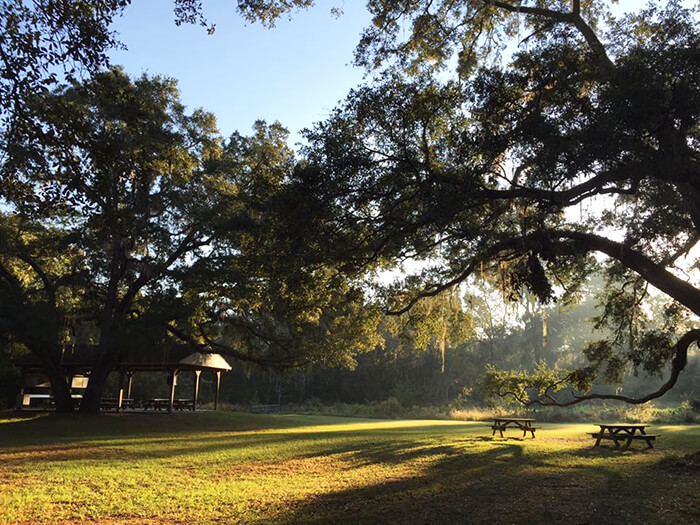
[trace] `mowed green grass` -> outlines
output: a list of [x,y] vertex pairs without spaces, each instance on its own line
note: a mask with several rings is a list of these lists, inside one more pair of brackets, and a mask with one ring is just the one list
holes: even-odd
[[257,415],[228,412],[190,414],[128,414],[87,417],[34,416],[24,419],[0,414],[0,522],[5,523],[359,523],[542,523],[700,523],[700,478],[696,465],[681,458],[700,449],[700,426],[652,426],[651,431],[661,435],[654,450],[646,450],[640,442],[627,451],[616,451],[610,446],[594,449],[587,433],[596,429],[590,424],[542,424],[535,440],[511,430],[504,439],[492,437],[487,423],[419,420],[393,421],[290,415]]

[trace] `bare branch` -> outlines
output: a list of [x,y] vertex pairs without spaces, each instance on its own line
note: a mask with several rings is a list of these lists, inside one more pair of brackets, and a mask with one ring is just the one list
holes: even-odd
[[582,18],[580,12],[580,2],[576,0],[573,3],[572,12],[562,12],[550,9],[530,6],[514,5],[508,2],[497,0],[481,0],[485,3],[506,11],[513,13],[521,13],[551,20],[557,23],[562,23],[574,26],[584,38],[597,59],[601,72],[606,76],[610,74],[615,66],[607,54],[605,48],[591,27]]
[[200,330],[200,334],[205,343],[203,344],[199,342],[193,337],[185,332],[169,324],[163,324],[164,328],[172,335],[178,339],[203,351],[210,351],[214,350],[219,353],[233,357],[240,360],[254,363],[263,366],[291,368],[303,366],[309,363],[306,360],[296,361],[291,357],[284,359],[270,359],[254,356],[235,350],[228,346],[216,342],[207,336],[201,325],[198,326]]
[[564,238],[576,241],[582,250],[601,252],[619,261],[638,274],[648,282],[685,306],[696,314],[700,316],[700,290],[667,271],[662,264],[658,264],[641,253],[625,245],[594,234],[581,232],[559,230],[548,233],[554,238]]
[[122,313],[126,312],[139,291],[155,277],[159,276],[185,254],[197,248],[206,244],[209,240],[194,242],[195,235],[197,230],[192,226],[189,232],[174,251],[162,262],[153,266],[144,268],[137,278],[136,278],[120,301],[116,311]]
[[676,252],[662,262],[663,266],[670,266],[674,264],[680,258],[688,254],[693,247],[700,241],[700,234],[698,234],[693,236]]
[[20,282],[18,278],[9,270],[2,264],[0,262],[0,277],[4,278],[5,281],[8,282],[17,293],[20,296],[22,292],[22,287]]
[[15,256],[30,266],[42,282],[44,286],[44,289],[48,296],[50,305],[55,308],[56,304],[56,289],[49,277],[36,260],[27,254],[16,254]]

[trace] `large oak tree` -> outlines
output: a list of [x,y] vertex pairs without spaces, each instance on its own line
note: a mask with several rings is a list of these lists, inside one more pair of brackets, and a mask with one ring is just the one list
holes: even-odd
[[[584,369],[523,374],[492,371],[485,383],[496,395],[512,396],[525,403],[570,404],[597,397],[640,403],[658,397],[674,385],[687,360],[688,347],[699,340],[700,291],[693,276],[694,261],[685,259],[685,269],[675,266],[700,239],[700,127],[700,34],[693,13],[672,2],[617,19],[607,18],[604,2],[427,1],[368,2],[376,17],[358,49],[359,61],[385,69],[380,81],[354,91],[330,119],[309,131],[308,166],[298,172],[298,184],[317,196],[319,228],[337,241],[335,255],[357,270],[407,258],[430,259],[437,262],[389,292],[389,305],[394,314],[404,313],[424,297],[435,296],[485,271],[497,276],[505,292],[517,296],[525,287],[543,302],[572,299],[591,270],[604,264],[609,280],[600,323],[609,325],[615,336],[582,349],[592,364]],[[659,388],[640,398],[587,392],[594,378],[602,374],[613,380],[629,367],[655,374],[667,370],[670,361],[670,378]],[[669,297],[666,330],[648,329],[644,301],[651,286]],[[520,35],[520,47],[502,65],[492,58],[500,43]],[[457,78],[446,81],[439,68],[456,64]],[[571,394],[555,393],[571,384]]]
[[91,340],[97,347],[99,360],[92,369],[80,411],[97,411],[108,374],[126,352],[182,342],[265,365],[294,366],[312,361],[352,363],[352,353],[371,345],[376,313],[364,308],[361,290],[331,269],[307,260],[288,244],[285,206],[294,206],[283,191],[295,158],[286,145],[287,132],[278,124],[257,123],[252,137],[236,134],[225,142],[218,137],[213,116],[201,110],[185,113],[174,80],[144,77],[133,81],[119,69],[111,69],[84,83],[72,83],[28,101],[42,123],[41,132],[14,142],[10,161],[4,165],[4,203],[0,215],[0,335],[26,347],[46,365],[58,411],[73,410],[69,386],[60,363],[64,344]]

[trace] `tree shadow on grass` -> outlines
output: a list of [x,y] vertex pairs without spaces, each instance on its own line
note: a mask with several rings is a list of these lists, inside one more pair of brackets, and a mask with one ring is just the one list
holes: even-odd
[[[478,458],[486,457],[488,461],[520,461],[523,456],[523,450],[520,445],[504,443],[497,443],[493,449],[485,451],[477,445],[484,440],[480,437],[462,440],[454,444],[446,444],[436,443],[434,439],[400,439],[392,440],[384,439],[380,442],[372,442],[371,436],[363,435],[353,440],[347,439],[336,445],[330,446],[326,443],[317,449],[313,446],[302,455],[297,457],[308,458],[316,457],[320,454],[324,456],[341,456],[355,468],[379,465],[391,466],[404,464],[418,460],[423,461],[439,461],[449,457],[449,465],[458,469],[468,466],[473,466],[479,463]],[[471,450],[472,446],[479,450]]]
[[88,441],[105,438],[112,439],[147,436],[172,436],[204,433],[245,432],[303,427],[309,424],[302,419],[286,418],[275,416],[228,412],[166,413],[113,413],[97,415],[12,412],[7,411],[0,413],[0,445],[9,446],[62,444],[68,442]]
[[[505,444],[495,449],[470,453],[456,449],[447,454],[442,450],[433,456],[429,467],[416,475],[316,496],[290,505],[289,510],[278,517],[279,523],[500,523],[565,523],[631,523],[653,517],[657,522],[696,523],[697,513],[692,512],[692,499],[687,501],[687,509],[666,508],[671,514],[663,515],[670,487],[656,485],[647,477],[654,474],[650,469],[643,470],[644,484],[612,467],[598,465],[559,468],[535,456],[524,455],[518,444]],[[386,448],[358,452],[358,466],[385,461]],[[408,458],[399,452],[396,457]]]
[[651,454],[655,453],[655,449],[650,449],[646,447],[632,447],[625,449],[621,448],[616,448],[612,446],[601,446],[595,447],[592,445],[589,447],[574,449],[568,452],[569,455],[581,458],[589,459],[600,458],[618,458],[627,455],[642,455],[651,453]]
[[[266,455],[261,449],[277,447],[283,454],[279,459],[351,454],[363,449],[372,448],[373,439],[382,444],[389,439],[400,443],[408,449],[418,447],[436,430],[447,437],[464,431],[465,425],[426,425],[404,426],[394,430],[383,429],[381,420],[372,421],[380,426],[353,430],[325,430],[324,426],[331,427],[339,421],[321,419],[287,418],[246,414],[152,414],[147,417],[120,416],[46,415],[34,415],[16,418],[13,412],[0,427],[0,443],[5,453],[3,458],[6,463],[23,464],[40,458],[42,462],[59,461],[104,461],[165,460],[182,457],[196,462],[198,457],[223,453],[228,457],[236,456],[235,461],[256,460]],[[384,462],[398,462],[408,460],[410,455],[419,456],[421,451],[401,452],[395,447],[385,447]],[[284,448],[287,443],[304,444],[288,450]],[[380,455],[379,448],[373,447],[375,456]],[[299,454],[299,447],[305,452]]]
[[[264,455],[272,455],[273,461],[293,458],[300,459],[341,456],[352,461],[357,465],[374,463],[397,464],[428,456],[461,455],[466,447],[492,441],[480,436],[466,438],[450,439],[453,445],[435,443],[434,430],[441,427],[413,427],[414,433],[397,433],[371,429],[326,432],[326,431],[296,429],[292,432],[276,431],[268,433],[252,434],[248,432],[206,433],[199,435],[180,435],[176,434],[126,437],[119,439],[110,439],[109,445],[125,447],[125,453],[134,458],[159,458],[164,459],[180,457],[192,458],[218,452],[235,451],[239,454],[238,461],[246,460],[246,456],[260,456],[259,450],[264,450]],[[513,454],[522,455],[522,448],[518,446],[512,449]],[[141,447],[138,451],[128,450],[131,444]],[[506,441],[495,444],[498,448],[507,446]],[[449,434],[441,433],[441,437],[449,438]],[[290,444],[296,445],[289,449],[285,447]]]
[[378,428],[361,428],[360,431],[389,431],[396,434],[437,431],[443,433],[473,430],[477,426],[460,423],[428,425],[410,425],[384,429],[380,426],[385,423],[391,425],[392,421],[295,415],[291,417],[276,415],[253,414],[242,412],[190,412],[169,414],[153,412],[145,413],[108,413],[92,415],[5,411],[0,413],[0,444],[12,441],[21,441],[28,444],[62,442],[68,439],[88,439],[135,435],[165,435],[190,432],[194,433],[269,431],[310,427],[332,427],[340,422],[347,424],[369,424]]

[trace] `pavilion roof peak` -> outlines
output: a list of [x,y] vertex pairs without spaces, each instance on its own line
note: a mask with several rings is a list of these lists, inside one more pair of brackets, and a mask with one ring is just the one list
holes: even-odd
[[209,369],[230,371],[232,368],[225,358],[219,354],[215,353],[205,353],[197,351],[187,356],[179,361],[180,363]]

